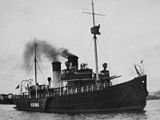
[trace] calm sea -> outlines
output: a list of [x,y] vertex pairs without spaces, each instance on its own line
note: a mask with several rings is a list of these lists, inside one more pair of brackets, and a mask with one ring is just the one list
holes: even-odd
[[125,112],[119,113],[94,114],[82,114],[72,115],[62,114],[46,113],[30,112],[18,111],[13,108],[15,106],[13,105],[0,105],[0,120],[108,120],[106,119],[113,120],[160,120],[160,100],[150,100],[152,101],[147,101],[147,105],[144,112],[138,113]]

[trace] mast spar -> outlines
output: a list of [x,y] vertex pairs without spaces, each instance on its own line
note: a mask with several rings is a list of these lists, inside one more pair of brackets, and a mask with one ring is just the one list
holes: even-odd
[[95,23],[95,15],[94,8],[94,4],[93,0],[92,1],[92,11],[93,23],[93,27],[91,28],[91,32],[93,35],[94,44],[95,56],[95,62],[96,76],[96,81],[100,80],[99,79],[98,68],[98,58],[97,45],[97,36],[95,35],[100,35],[99,29],[100,27],[100,25],[96,26]]
[[35,45],[34,48],[34,57],[35,71],[35,79],[36,93],[36,99],[37,97],[37,45],[36,40],[35,38],[34,45]]
[[35,70],[35,85],[37,85],[37,57],[36,59],[37,53],[37,47],[36,38],[34,42],[35,46],[34,49],[35,47],[34,52],[34,58]]

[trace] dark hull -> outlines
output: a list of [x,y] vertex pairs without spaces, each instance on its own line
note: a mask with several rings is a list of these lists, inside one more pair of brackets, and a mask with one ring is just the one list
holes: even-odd
[[[146,89],[146,76],[142,76],[134,79],[128,82],[123,83],[109,87],[107,87],[101,90],[96,91],[82,92],[84,93],[69,94],[58,96],[49,97],[34,99],[28,99],[30,98],[25,99],[21,98],[22,99],[14,99],[14,102],[16,106],[16,109],[21,110],[47,112],[69,113],[88,112],[110,112],[114,111],[135,110],[143,110],[146,105],[147,90]],[[33,104],[36,103],[35,105]]]

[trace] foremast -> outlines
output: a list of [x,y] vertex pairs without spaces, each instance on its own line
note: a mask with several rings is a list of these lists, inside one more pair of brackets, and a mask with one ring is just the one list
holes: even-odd
[[95,62],[96,76],[96,81],[100,80],[99,79],[99,74],[98,71],[99,73],[98,66],[98,58],[97,45],[97,36],[95,35],[100,35],[99,29],[100,27],[100,25],[96,26],[95,21],[95,15],[94,8],[94,4],[93,0],[92,1],[92,11],[93,23],[93,27],[91,29],[91,33],[93,34],[94,46],[95,58]]

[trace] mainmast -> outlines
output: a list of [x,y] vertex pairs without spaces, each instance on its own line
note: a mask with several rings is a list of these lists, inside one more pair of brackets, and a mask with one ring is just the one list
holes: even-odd
[[95,61],[96,75],[96,80],[98,81],[99,80],[98,67],[98,59],[97,46],[97,36],[95,35],[100,35],[99,29],[100,27],[100,25],[96,26],[95,23],[95,15],[94,8],[94,4],[93,0],[92,1],[92,11],[93,23],[93,27],[91,28],[91,32],[93,35],[94,44],[95,56]]
[[36,40],[35,38],[34,45],[34,57],[35,71],[35,78],[36,92],[36,99],[37,97],[37,45]]

